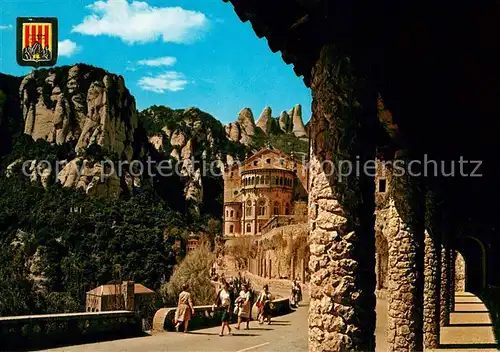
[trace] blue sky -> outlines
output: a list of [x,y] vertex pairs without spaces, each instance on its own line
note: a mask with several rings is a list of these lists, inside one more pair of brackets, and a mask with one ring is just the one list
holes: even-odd
[[58,66],[82,62],[104,68],[110,72],[123,75],[127,86],[136,98],[139,110],[155,104],[178,108],[195,106],[210,113],[224,123],[234,121],[242,107],[251,107],[256,120],[265,106],[271,106],[275,117],[283,110],[288,110],[296,104],[302,104],[305,123],[310,119],[311,98],[310,91],[304,85],[301,77],[296,77],[292,67],[283,63],[280,53],[272,54],[265,39],[258,39],[249,23],[242,23],[234,12],[232,5],[221,0],[151,0],[142,1],[122,0],[29,0],[0,0],[0,72],[16,75],[25,75],[31,70],[17,65],[15,57],[15,17],[41,16],[58,18],[60,49]]

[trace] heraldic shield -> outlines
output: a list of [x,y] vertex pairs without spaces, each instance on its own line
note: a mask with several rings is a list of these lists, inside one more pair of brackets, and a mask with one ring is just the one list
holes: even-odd
[[17,19],[17,47],[16,52],[18,64],[22,66],[31,66],[35,67],[48,66],[53,66],[57,63],[58,47],[58,25],[57,18],[35,18],[21,17]]

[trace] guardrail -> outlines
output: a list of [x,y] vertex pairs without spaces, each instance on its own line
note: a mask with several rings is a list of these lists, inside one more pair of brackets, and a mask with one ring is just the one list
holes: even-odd
[[127,311],[108,311],[104,312],[92,312],[34,315],[0,317],[0,344],[2,350],[18,350],[46,348],[56,346],[73,345],[97,341],[130,337],[143,335],[142,322],[137,312]]

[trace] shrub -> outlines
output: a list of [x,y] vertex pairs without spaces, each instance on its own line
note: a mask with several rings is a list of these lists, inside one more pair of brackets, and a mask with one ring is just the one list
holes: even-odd
[[210,279],[210,273],[215,257],[214,253],[210,250],[210,244],[206,242],[201,242],[198,248],[188,254],[182,262],[175,268],[172,276],[169,282],[161,287],[161,292],[164,303],[170,306],[176,306],[178,296],[182,291],[182,284],[189,284],[189,292],[192,294],[193,304],[198,305],[205,305],[212,304],[215,296],[215,289]]

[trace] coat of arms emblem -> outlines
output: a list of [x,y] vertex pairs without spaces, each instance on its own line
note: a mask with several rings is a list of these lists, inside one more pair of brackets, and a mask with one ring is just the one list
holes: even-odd
[[58,41],[57,35],[58,35],[57,18],[17,18],[17,61],[20,66],[31,66],[35,67],[46,66],[52,66],[56,64],[57,60],[58,49],[57,45]]

